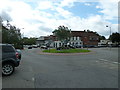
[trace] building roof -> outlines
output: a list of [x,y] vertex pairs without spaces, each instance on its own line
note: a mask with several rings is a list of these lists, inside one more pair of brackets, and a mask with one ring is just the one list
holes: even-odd
[[71,31],[72,36],[80,36],[78,37],[87,36],[99,36],[96,32],[90,31]]

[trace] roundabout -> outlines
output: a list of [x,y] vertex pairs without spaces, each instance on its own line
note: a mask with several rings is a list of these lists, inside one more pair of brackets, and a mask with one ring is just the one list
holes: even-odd
[[40,50],[42,51],[38,54],[45,55],[60,55],[64,56],[69,55],[80,55],[94,53],[90,51],[91,50],[81,49],[68,49],[64,50],[66,49],[62,50],[50,49],[46,49],[48,50]]

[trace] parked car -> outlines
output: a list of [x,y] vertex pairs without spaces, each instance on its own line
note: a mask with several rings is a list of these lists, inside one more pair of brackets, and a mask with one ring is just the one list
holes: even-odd
[[21,59],[21,50],[20,49],[16,49],[16,54],[18,54],[18,58]]
[[32,49],[32,46],[28,46],[28,49]]
[[32,45],[33,48],[38,48],[38,46],[36,45]]
[[43,45],[39,48],[43,49],[47,49],[48,47]]
[[76,47],[72,45],[68,45],[69,48],[75,49]]
[[0,44],[0,49],[3,49],[1,50],[2,52],[2,59],[1,57],[2,61],[2,75],[7,76],[11,75],[14,71],[16,66],[17,67],[18,67],[20,63],[21,59],[20,61],[19,56],[15,49],[12,45],[8,44]]
[[75,45],[76,48],[81,48],[81,45]]

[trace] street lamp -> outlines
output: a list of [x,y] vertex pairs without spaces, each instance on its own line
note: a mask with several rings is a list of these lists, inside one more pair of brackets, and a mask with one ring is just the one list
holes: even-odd
[[110,28],[110,36],[111,34],[111,27],[110,27],[107,25],[105,26]]
[[[110,37],[111,35],[111,27],[110,27],[107,25],[105,26],[110,28]],[[111,49],[111,44],[110,46],[110,51]],[[110,38],[109,39],[110,41]]]

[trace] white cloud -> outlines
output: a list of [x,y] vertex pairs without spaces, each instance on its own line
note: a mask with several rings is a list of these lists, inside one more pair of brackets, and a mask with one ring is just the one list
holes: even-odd
[[52,2],[48,1],[40,1],[38,5],[37,9],[43,9],[41,10],[45,9],[49,9],[53,7]]
[[96,8],[99,8],[103,10],[99,11],[104,14],[104,18],[107,20],[117,19],[118,15],[118,0],[109,0],[109,2],[106,0],[102,1],[104,0],[100,0],[99,3],[100,3],[98,7],[97,5]]
[[56,10],[60,17],[61,16],[65,18],[69,18],[68,19],[72,17],[73,17],[71,12],[68,11],[60,7],[57,7]]
[[89,3],[85,3],[86,6],[91,6],[91,4]]
[[[102,35],[106,35],[105,36],[109,35],[109,28],[104,27],[107,25],[108,25],[112,27],[112,31],[115,32],[117,31],[117,24],[113,24],[107,21],[107,19],[112,20],[117,16],[117,6],[116,2],[105,2],[102,0],[98,1],[101,3],[95,7],[97,8],[101,8],[101,13],[105,14],[103,16],[97,15],[90,16],[85,18],[83,18],[76,16],[71,12],[68,12],[70,11],[64,9],[65,6],[70,7],[74,6],[74,2],[88,1],[86,0],[64,0],[57,2],[59,1],[51,0],[53,1],[48,0],[42,1],[44,0],[37,0],[37,1],[36,6],[37,7],[32,8],[32,4],[28,4],[26,0],[21,1],[17,0],[3,0],[0,4],[0,15],[3,14],[3,10],[8,16],[8,17],[12,19],[11,23],[15,25],[20,28],[25,28],[20,30],[24,33],[25,36],[33,37],[34,36],[38,37],[41,36],[48,35],[52,34],[52,31],[58,27],[60,25],[64,25],[72,29],[73,30],[80,30],[89,29],[97,32]],[[48,12],[44,11],[47,10],[50,9],[54,11],[54,13],[52,12]],[[89,6],[91,4],[87,3],[84,3],[84,4]],[[35,3],[36,1],[32,0],[29,1]]]
[[62,2],[61,0],[61,5],[60,6],[64,7],[65,6],[72,7],[74,2],[78,0],[63,0]]

